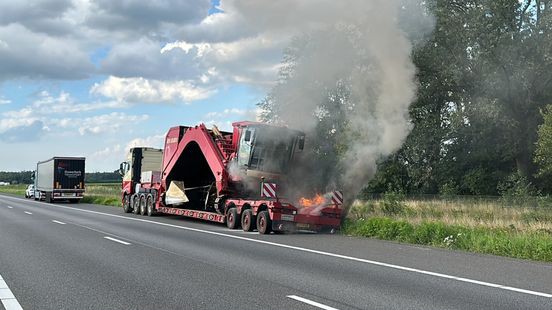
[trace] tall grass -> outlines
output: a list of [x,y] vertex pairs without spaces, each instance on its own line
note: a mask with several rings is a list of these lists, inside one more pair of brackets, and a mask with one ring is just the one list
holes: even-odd
[[546,261],[552,261],[552,207],[535,205],[534,207],[506,205],[500,200],[471,201],[467,202],[444,200],[409,200],[399,195],[386,195],[381,199],[366,201],[357,201],[351,206],[343,232],[347,234],[418,244],[459,249],[476,252]]
[[442,222],[423,222],[415,224],[404,220],[397,220],[389,218],[373,217],[365,220],[347,221],[343,228],[343,232],[347,234],[417,244],[428,245],[511,257],[552,262],[552,236],[544,232],[522,232],[512,229],[495,229],[482,227],[476,228],[469,228],[464,226],[448,225]]
[[86,186],[86,190],[85,195],[82,202],[87,203],[98,204],[112,206],[121,207],[121,183],[87,183]]
[[349,219],[354,220],[372,217],[387,217],[398,220],[404,220],[411,223],[432,222],[438,221],[450,225],[457,225],[474,228],[480,227],[506,229],[514,229],[519,231],[542,232],[552,232],[552,208],[544,207],[506,206],[497,201],[471,202],[432,200],[425,201],[415,200],[395,200],[390,202],[385,199],[366,201],[356,201],[352,206],[348,215]]

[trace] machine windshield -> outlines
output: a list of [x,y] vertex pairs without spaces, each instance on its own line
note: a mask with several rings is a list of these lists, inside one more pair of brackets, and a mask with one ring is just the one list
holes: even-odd
[[238,156],[238,161],[241,166],[246,166],[250,169],[276,173],[281,173],[285,171],[297,147],[299,139],[303,137],[296,132],[285,128],[261,126],[247,128],[242,135],[240,143],[240,148]]

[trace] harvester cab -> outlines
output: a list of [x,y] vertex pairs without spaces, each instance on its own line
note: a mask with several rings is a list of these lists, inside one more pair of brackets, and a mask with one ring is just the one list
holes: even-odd
[[258,184],[250,187],[260,189],[257,185],[266,182],[271,184],[285,182],[285,177],[289,169],[294,156],[304,148],[305,134],[299,131],[290,129],[286,127],[274,126],[260,123],[250,122],[239,122],[234,124],[234,136],[236,140],[237,150],[233,165],[239,169],[239,173],[231,173],[234,181]]

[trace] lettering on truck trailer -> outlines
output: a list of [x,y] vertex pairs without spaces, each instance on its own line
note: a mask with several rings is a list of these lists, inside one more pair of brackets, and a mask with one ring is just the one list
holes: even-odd
[[225,216],[209,212],[198,211],[196,210],[182,209],[165,207],[161,207],[157,209],[160,212],[167,214],[184,216],[194,218],[200,219],[207,220],[220,223],[224,223],[225,219]]

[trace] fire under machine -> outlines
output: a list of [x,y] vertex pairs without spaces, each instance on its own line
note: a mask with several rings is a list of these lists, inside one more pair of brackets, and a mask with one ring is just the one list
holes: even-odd
[[343,196],[340,191],[329,192],[311,199],[301,199],[294,203],[285,198],[286,174],[297,154],[303,150],[305,138],[304,133],[284,127],[268,125],[263,123],[245,121],[233,123],[233,132],[223,132],[214,127],[210,130],[203,124],[193,127],[177,126],[170,129],[167,133],[163,150],[141,147],[131,148],[125,162],[121,163],[122,185],[122,201],[124,212],[151,216],[160,213],[189,217],[226,224],[231,230],[240,227],[245,231],[257,230],[263,234],[302,230],[335,232],[340,227]]

